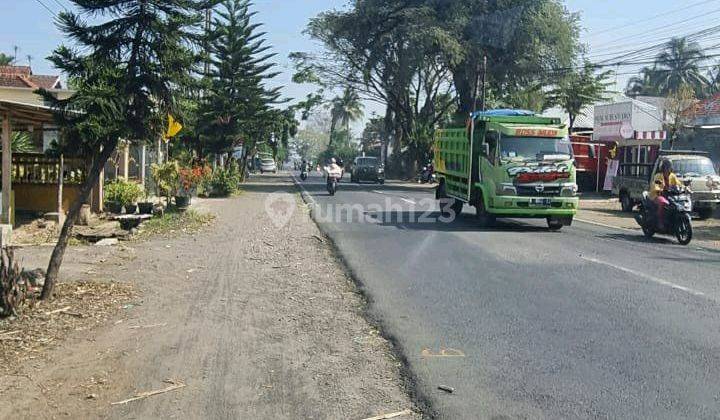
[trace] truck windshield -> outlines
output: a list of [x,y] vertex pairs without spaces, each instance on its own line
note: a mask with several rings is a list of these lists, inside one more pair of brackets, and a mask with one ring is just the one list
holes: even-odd
[[521,137],[507,137],[503,136],[500,141],[500,158],[510,160],[535,160],[546,159],[549,157],[566,160],[572,158],[572,149],[571,144],[568,139],[564,138]]
[[694,159],[683,159],[673,160],[672,163],[673,168],[676,174],[682,177],[695,176],[701,176],[716,175],[716,173],[712,161],[708,158],[696,158]]

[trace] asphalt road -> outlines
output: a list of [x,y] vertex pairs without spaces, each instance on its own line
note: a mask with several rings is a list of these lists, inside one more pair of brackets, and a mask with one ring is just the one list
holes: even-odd
[[[480,229],[473,221],[474,209],[468,208],[454,223],[440,223],[431,190],[400,185],[341,185],[336,197],[328,196],[321,178],[313,176],[302,184],[317,205],[315,215],[322,229],[330,236],[370,299],[372,313],[394,339],[407,359],[420,395],[429,401],[433,415],[446,419],[567,418],[695,419],[720,418],[720,253],[676,245],[670,238],[649,241],[636,233],[577,223],[559,232],[548,232],[544,221],[502,220],[496,229]],[[456,389],[452,394],[437,389],[441,384]]]

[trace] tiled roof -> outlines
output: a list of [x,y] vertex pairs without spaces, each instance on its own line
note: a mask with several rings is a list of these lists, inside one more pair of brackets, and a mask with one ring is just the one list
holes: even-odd
[[0,66],[0,87],[6,87],[29,88],[35,89],[39,88],[52,89],[58,89],[62,88],[59,76],[45,75],[36,75],[32,74],[31,68],[27,66]]
[[699,117],[720,116],[720,92],[711,98],[701,101],[696,105],[695,112],[695,116]]

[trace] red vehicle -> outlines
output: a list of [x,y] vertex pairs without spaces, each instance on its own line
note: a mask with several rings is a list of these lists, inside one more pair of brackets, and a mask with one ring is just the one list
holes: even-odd
[[615,143],[611,141],[593,141],[591,133],[577,133],[570,136],[576,162],[577,180],[578,187],[580,191],[598,191],[602,189],[607,169],[608,153]]

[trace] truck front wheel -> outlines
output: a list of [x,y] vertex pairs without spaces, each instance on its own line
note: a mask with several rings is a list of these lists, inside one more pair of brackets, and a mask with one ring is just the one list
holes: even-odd
[[490,227],[494,225],[496,220],[495,216],[487,211],[485,205],[484,200],[482,195],[479,195],[475,204],[476,212],[476,217],[478,224],[482,227]]
[[561,230],[564,225],[563,223],[560,219],[552,217],[547,217],[547,222],[549,230],[553,231],[557,231]]

